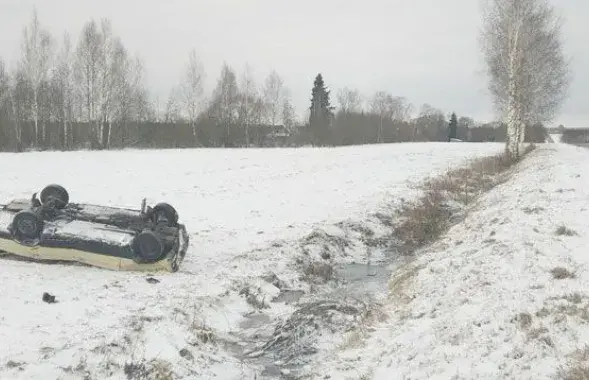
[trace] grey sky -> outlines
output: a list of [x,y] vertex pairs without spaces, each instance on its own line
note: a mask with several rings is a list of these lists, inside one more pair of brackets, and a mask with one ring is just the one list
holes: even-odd
[[[259,83],[273,67],[283,77],[299,113],[307,107],[314,76],[320,71],[334,94],[342,86],[355,87],[368,96],[378,90],[386,90],[396,95],[405,96],[417,107],[426,102],[446,112],[456,111],[460,115],[470,115],[482,120],[492,117],[491,101],[486,94],[486,81],[477,43],[480,20],[478,0],[171,0],[164,1],[144,0],[0,0],[0,37],[0,55],[10,64],[18,58],[22,28],[29,21],[33,7],[37,7],[41,23],[59,37],[67,29],[76,40],[84,22],[92,18],[110,17],[114,29],[130,51],[139,53],[145,63],[151,91],[164,101],[170,90],[179,80],[190,49],[195,47],[205,66],[208,90],[213,87],[223,62],[227,61],[239,74],[247,61],[252,67]],[[589,35],[589,25],[586,20],[589,4],[586,0],[553,0],[566,18],[564,34],[566,52],[572,57],[575,80],[569,98],[557,123],[589,126],[589,73],[589,54],[584,37]]]

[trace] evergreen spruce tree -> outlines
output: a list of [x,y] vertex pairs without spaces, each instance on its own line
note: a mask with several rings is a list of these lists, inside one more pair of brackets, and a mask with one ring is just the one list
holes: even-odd
[[451,139],[456,139],[457,137],[457,132],[458,122],[457,117],[455,113],[452,113],[449,124],[449,130],[448,141],[451,141]]
[[313,144],[321,146],[328,144],[330,142],[329,135],[329,130],[333,116],[333,109],[335,108],[330,105],[330,92],[326,89],[322,75],[320,73],[315,77],[312,93],[309,122],[310,133],[312,137]]

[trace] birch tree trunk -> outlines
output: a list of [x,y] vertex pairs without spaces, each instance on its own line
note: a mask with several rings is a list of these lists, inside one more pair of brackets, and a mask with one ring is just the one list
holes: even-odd
[[183,107],[187,114],[191,127],[195,146],[198,146],[197,129],[197,122],[201,108],[202,108],[203,99],[205,74],[204,67],[197,55],[196,50],[192,49],[189,54],[189,58],[182,81],[179,89],[181,94]]
[[497,113],[503,117],[507,125],[506,138],[506,154],[512,158],[519,158],[523,152],[526,125],[551,122],[565,98],[570,81],[568,62],[564,56],[560,39],[560,20],[556,17],[553,9],[546,0],[482,0],[486,3],[483,12],[484,27],[481,36],[481,46],[487,67],[489,78],[489,87]]

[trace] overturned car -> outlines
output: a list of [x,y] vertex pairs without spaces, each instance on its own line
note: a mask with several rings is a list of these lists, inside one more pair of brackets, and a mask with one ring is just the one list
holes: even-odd
[[185,226],[178,222],[178,212],[168,203],[158,203],[153,207],[147,206],[144,198],[140,210],[136,210],[70,202],[67,190],[60,185],[48,185],[41,192],[38,198],[36,193],[28,200],[14,200],[5,205],[0,205],[0,251],[10,255],[41,261],[70,261],[115,270],[144,270],[149,271],[164,270],[176,272],[184,258],[189,244],[189,239]]

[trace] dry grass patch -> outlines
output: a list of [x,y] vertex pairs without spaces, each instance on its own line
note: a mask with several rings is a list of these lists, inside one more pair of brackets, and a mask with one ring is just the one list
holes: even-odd
[[[502,153],[497,155],[481,158],[474,160],[466,167],[448,171],[445,175],[428,180],[424,185],[425,193],[419,200],[403,207],[400,211],[401,223],[394,228],[394,234],[404,245],[402,252],[406,254],[412,253],[418,248],[434,242],[454,223],[459,221],[464,215],[464,211],[477,197],[506,180],[505,172],[521,160],[512,160]],[[533,150],[533,146],[526,150],[526,154]]]
[[135,363],[125,363],[124,370],[125,375],[128,380],[170,380],[174,379],[174,373],[172,369],[172,365],[167,361],[159,359],[155,359],[148,361],[143,360]]
[[525,312],[524,312],[517,314],[514,320],[522,330],[526,330],[530,328],[532,324],[532,314]]
[[584,324],[589,322],[589,297],[578,292],[566,294],[558,296],[550,297],[545,301],[545,305],[535,313],[536,317],[544,319],[545,318],[551,318],[550,324],[556,324],[566,322],[571,318],[578,319],[579,322]]
[[556,379],[561,380],[589,380],[589,346],[586,345],[584,348],[576,350],[570,357],[569,361],[565,367],[560,368],[557,374]]
[[314,261],[309,263],[304,267],[303,274],[303,279],[310,282],[318,282],[322,283],[327,282],[333,279],[335,270],[333,264],[328,262],[322,262]]
[[563,267],[555,267],[549,272],[551,273],[553,278],[558,280],[567,279],[572,279],[576,277],[575,273]]
[[561,369],[558,373],[558,379],[563,380],[589,380],[589,364],[579,362],[572,365],[565,369]]
[[410,287],[417,273],[423,269],[423,265],[418,266],[410,263],[408,264],[402,269],[396,272],[390,279],[388,283],[389,298],[399,303],[406,303],[411,302],[412,298],[410,291]]
[[555,235],[560,236],[576,236],[577,234],[574,230],[570,229],[567,227],[563,225],[562,225],[558,227],[555,232]]

